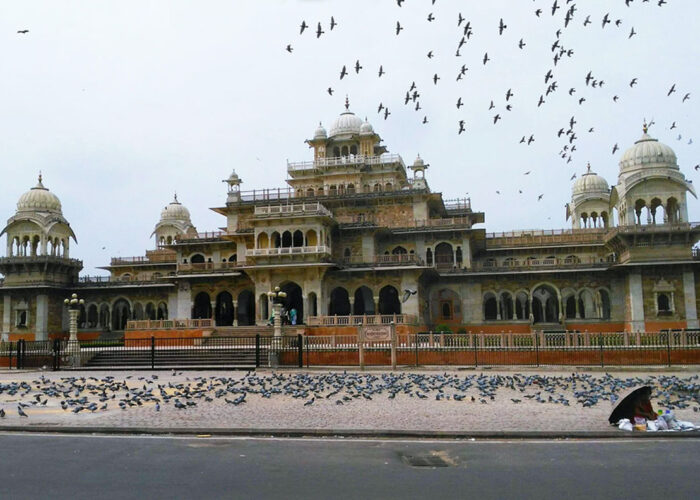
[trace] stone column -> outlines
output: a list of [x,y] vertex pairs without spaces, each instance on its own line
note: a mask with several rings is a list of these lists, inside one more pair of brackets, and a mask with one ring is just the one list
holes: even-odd
[[469,238],[464,238],[462,244],[462,267],[469,270],[472,266],[471,243]]
[[214,322],[215,324],[216,310],[216,301],[210,301],[211,313],[211,318]]
[[629,309],[627,317],[629,318],[629,322],[633,332],[645,332],[643,298],[642,279],[640,271],[632,271],[628,276],[628,297]]
[[700,328],[697,313],[696,290],[695,285],[694,274],[692,270],[687,270],[683,272],[683,279],[684,299],[686,315],[687,328],[695,329]]
[[354,313],[354,302],[355,300],[354,296],[349,296],[349,299],[348,297],[350,308],[349,315],[353,315]]
[[375,296],[373,297],[375,308],[375,315],[379,315],[380,314],[379,309],[379,302],[380,298],[379,296]]
[[36,317],[35,322],[36,326],[35,333],[35,340],[48,340],[48,295],[44,294],[39,294],[36,298]]
[[[238,309],[237,300],[232,300],[233,312],[232,310],[233,318],[233,326],[236,327],[238,326],[238,322],[237,315]],[[255,302],[258,300],[254,298]]]
[[9,337],[11,326],[11,297],[9,293],[3,296],[3,318],[1,338],[2,341],[9,341]]
[[170,319],[191,319],[193,305],[189,283],[185,282],[180,284],[178,288],[176,302],[177,300],[177,309],[169,312]]

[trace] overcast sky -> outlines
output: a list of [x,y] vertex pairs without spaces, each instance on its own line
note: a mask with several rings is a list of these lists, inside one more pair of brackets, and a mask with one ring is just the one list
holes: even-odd
[[[0,1],[0,216],[10,218],[20,195],[34,185],[41,169],[47,187],[57,194],[79,241],[71,255],[84,260],[86,275],[116,256],[140,255],[155,245],[149,235],[176,190],[200,232],[224,227],[225,219],[207,208],[225,204],[225,179],[235,167],[246,190],[285,186],[286,161],[303,161],[313,157],[304,140],[311,137],[320,120],[329,129],[348,93],[352,111],[371,122],[389,150],[411,164],[418,152],[430,165],[427,176],[431,188],[449,198],[470,196],[474,210],[486,212],[486,231],[569,227],[563,206],[571,199],[571,175],[584,173],[586,162],[615,185],[620,155],[641,136],[642,120],[655,119],[650,134],[674,148],[684,175],[698,184],[698,141],[700,1],[670,0],[663,7],[635,0],[626,8],[624,0],[579,0],[573,21],[560,35],[560,45],[575,52],[554,66],[551,47],[564,20],[564,7],[551,16],[552,0],[435,0],[406,0],[400,9],[394,0],[104,1]],[[576,116],[576,150],[569,164],[558,155],[567,138],[556,136]],[[458,12],[471,22],[472,36],[455,57],[464,26],[457,27]],[[403,97],[414,80],[419,89],[421,110],[403,104]],[[550,68],[559,87],[537,107]],[[699,220],[698,202],[689,195],[689,219]],[[585,87],[587,71],[605,84],[600,88]],[[376,113],[380,101],[392,111],[387,120]],[[505,93],[512,88],[512,111],[506,111]],[[463,80],[455,81],[463,63],[469,68]],[[352,72],[341,81],[338,77],[343,64]],[[521,136],[536,138],[530,146],[519,144]],[[466,132],[458,136],[458,120],[465,120]],[[351,68],[358,58],[363,68],[358,75]],[[315,33],[319,20],[325,33],[317,39]],[[302,19],[311,27],[299,36]],[[613,23],[600,27],[606,12]],[[500,18],[508,27],[498,36]],[[331,14],[339,25],[330,31]],[[396,21],[405,29],[395,36]],[[376,77],[380,64],[387,74]],[[666,97],[673,83],[678,91]],[[486,51],[491,61],[481,64]],[[465,106],[455,108],[460,96]],[[493,125],[496,112],[503,118]],[[582,25],[589,14],[592,24]]]

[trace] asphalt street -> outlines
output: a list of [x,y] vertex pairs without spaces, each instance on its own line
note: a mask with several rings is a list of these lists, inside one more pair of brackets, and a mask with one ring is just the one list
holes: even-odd
[[201,498],[500,498],[694,498],[697,493],[697,471],[700,466],[700,439],[585,441],[458,441],[239,438],[60,435],[1,434],[2,466],[0,470],[0,498]]

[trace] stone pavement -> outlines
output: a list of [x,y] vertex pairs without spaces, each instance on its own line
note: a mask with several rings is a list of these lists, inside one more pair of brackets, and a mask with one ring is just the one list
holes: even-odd
[[[500,387],[494,390],[493,398],[484,396],[475,384],[465,390],[463,401],[454,400],[454,394],[461,393],[449,385],[444,390],[417,391],[397,392],[392,399],[388,391],[371,393],[371,399],[342,390],[334,394],[331,386],[297,397],[287,394],[271,394],[269,398],[249,391],[243,403],[236,405],[231,402],[242,394],[228,392],[216,398],[216,390],[227,385],[207,387],[213,381],[203,379],[225,377],[230,387],[250,386],[246,372],[225,371],[139,372],[112,371],[50,372],[0,370],[0,406],[6,413],[0,420],[0,429],[74,428],[79,429],[190,430],[299,430],[320,431],[347,430],[376,432],[380,434],[384,431],[468,433],[623,433],[608,425],[607,418],[612,408],[611,402],[603,396],[591,407],[584,407],[576,398],[573,387],[563,381],[572,371],[486,371],[484,377],[513,377],[517,372],[521,380],[537,375],[546,377],[554,388],[549,392],[542,390],[548,383],[535,382],[527,385],[522,392],[518,388]],[[345,371],[259,370],[251,374],[259,379],[280,380],[280,385],[307,375],[313,380],[328,374],[342,375]],[[629,384],[636,385],[651,375],[653,386],[658,377],[675,376],[687,383],[698,384],[696,372],[625,372],[613,373],[618,380],[632,379]],[[403,376],[447,377],[453,381],[479,377],[481,372],[455,370],[447,371],[411,371],[392,372]],[[97,385],[106,375],[126,384],[115,392],[105,391],[109,399],[100,401],[100,390],[89,391],[89,384]],[[699,405],[696,394],[687,408],[674,410],[679,419],[700,423]],[[363,382],[368,382],[367,375],[378,384],[388,371],[355,372]],[[181,398],[183,387],[194,389],[198,382],[202,391],[198,397]],[[70,395],[45,396],[45,389],[49,386],[66,388]],[[88,401],[62,408],[61,401],[76,398],[78,393]],[[132,398],[150,387],[160,404],[143,397]],[[72,411],[75,406],[87,406],[92,402],[107,409]],[[131,404],[120,409],[119,400],[128,400],[126,386],[131,390]],[[182,402],[191,401],[192,406],[179,409],[174,404],[175,398]],[[73,389],[67,377],[78,377],[79,392]],[[28,417],[18,416],[18,402],[29,404],[23,408]],[[8,388],[14,383],[28,383],[12,394]],[[588,373],[595,384],[605,373]],[[162,402],[162,393],[171,396],[170,402]],[[586,385],[579,381],[576,389],[580,391]],[[664,408],[653,399],[655,409]],[[40,377],[45,377],[48,383],[38,383]],[[549,402],[550,395],[560,403]],[[678,396],[670,394],[671,402]]]

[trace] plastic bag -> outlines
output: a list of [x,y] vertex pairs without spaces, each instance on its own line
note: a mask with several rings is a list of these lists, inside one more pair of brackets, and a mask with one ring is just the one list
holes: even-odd
[[659,430],[657,425],[657,421],[655,421],[647,420],[646,426],[646,430],[651,432],[655,432]]
[[618,427],[620,430],[629,431],[633,431],[633,427],[631,422],[630,421],[630,420],[625,418],[618,421]]
[[658,431],[659,430],[660,431],[669,429],[666,420],[660,416],[659,417],[655,422]]

